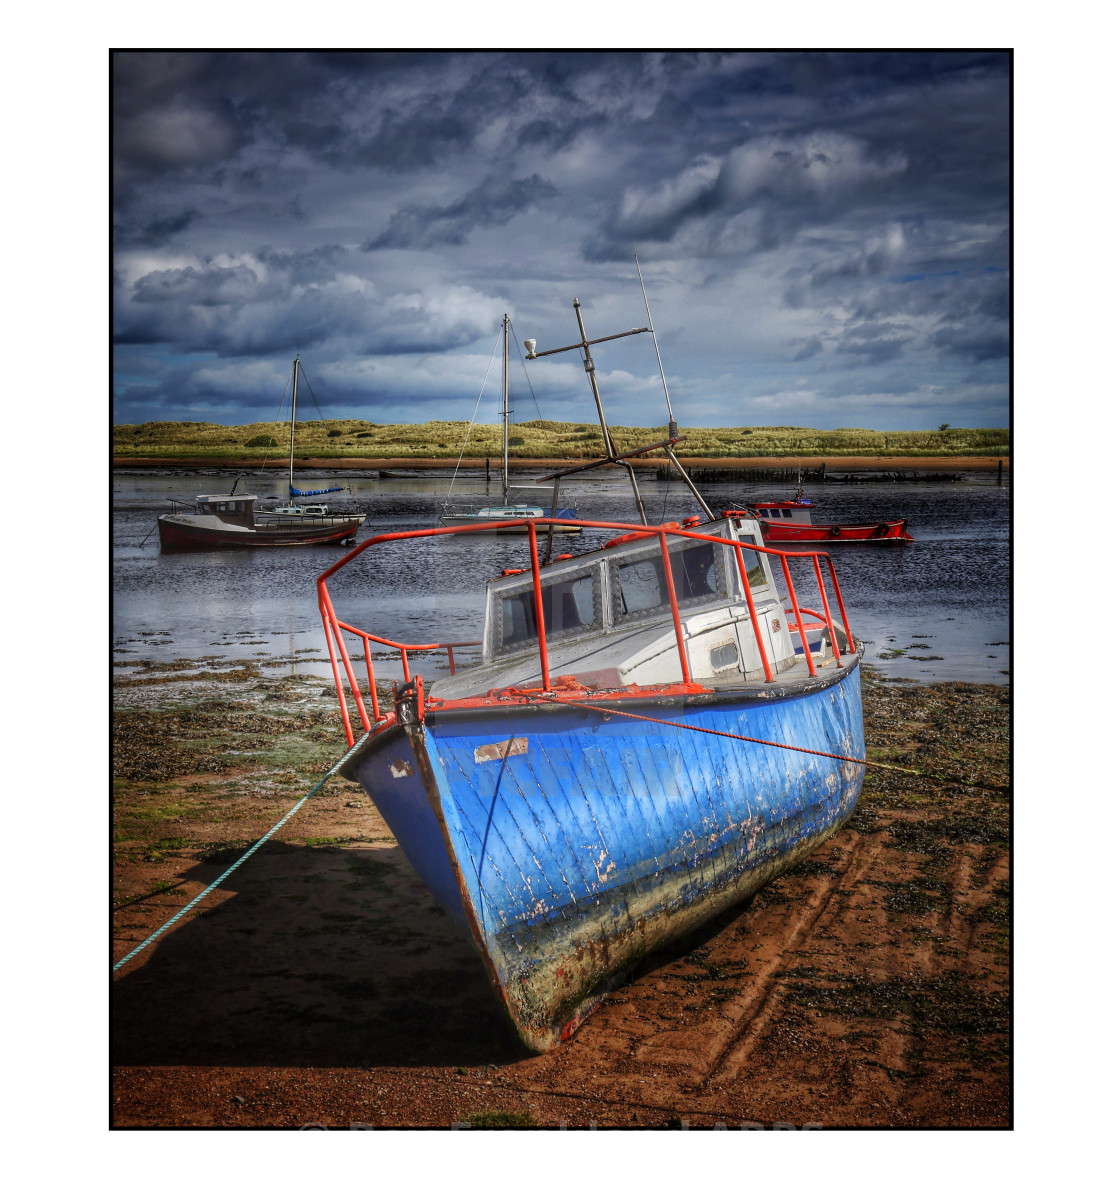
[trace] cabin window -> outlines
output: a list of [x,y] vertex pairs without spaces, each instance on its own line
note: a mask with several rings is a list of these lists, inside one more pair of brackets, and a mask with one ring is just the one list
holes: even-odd
[[710,652],[710,660],[713,672],[718,672],[726,668],[736,666],[738,662],[739,654],[737,645],[733,642],[728,642],[712,648]]
[[[611,562],[611,585],[614,621],[642,617],[653,612],[669,608],[669,598],[660,551],[646,550],[646,555],[620,559]],[[728,593],[723,558],[714,544],[702,542],[683,547],[675,546],[669,551],[678,605],[683,608],[726,597]]]
[[[542,601],[546,638],[558,636],[569,637],[602,626],[601,595],[599,587],[599,570],[595,569],[575,578],[542,581]],[[537,630],[533,588],[531,584],[501,595],[499,600],[500,620],[500,646],[507,647],[537,641]]]
[[752,549],[739,549],[742,556],[748,584],[752,586],[760,586],[766,584],[766,576],[760,561],[760,554]]
[[782,517],[792,517],[792,510],[787,508],[782,508]]

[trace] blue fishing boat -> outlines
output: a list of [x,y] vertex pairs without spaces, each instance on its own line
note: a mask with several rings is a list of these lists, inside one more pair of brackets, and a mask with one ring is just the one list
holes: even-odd
[[[364,787],[418,873],[445,911],[469,930],[504,1009],[525,1046],[542,1052],[565,1040],[645,955],[704,923],[795,865],[844,823],[860,795],[864,759],[859,647],[852,634],[832,562],[825,552],[783,553],[764,546],[757,519],[741,512],[714,513],[696,493],[704,515],[657,526],[647,522],[631,471],[641,523],[578,521],[599,546],[552,560],[554,516],[528,520],[526,568],[503,571],[487,583],[480,661],[455,668],[456,643],[408,643],[338,619],[328,590],[331,576],[357,558],[382,554],[380,546],[493,527],[475,524],[374,535],[318,578],[319,601],[350,751],[341,772]],[[399,652],[403,671],[388,712],[378,702],[371,651],[385,645]],[[409,671],[409,653],[446,648],[449,674],[429,685]],[[628,465],[612,444],[593,377],[609,463]],[[577,300],[576,311],[587,372],[593,365]],[[814,607],[799,603],[796,581],[814,589]],[[659,446],[675,464],[676,429]]]

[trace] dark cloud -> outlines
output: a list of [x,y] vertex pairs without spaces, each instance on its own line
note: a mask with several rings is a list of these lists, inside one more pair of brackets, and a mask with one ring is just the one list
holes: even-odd
[[114,226],[114,239],[117,245],[133,245],[156,246],[163,245],[171,238],[187,229],[200,215],[198,210],[192,208],[183,210],[179,213],[161,217],[155,217],[143,223],[127,220]]
[[413,206],[395,211],[386,230],[363,247],[367,251],[390,248],[428,248],[439,245],[458,245],[465,242],[473,230],[479,227],[505,225],[516,215],[556,195],[556,188],[536,174],[526,178],[507,182],[490,179],[448,206]]
[[[604,331],[645,313],[633,280],[633,254],[640,254],[671,379],[698,393],[710,421],[741,413],[741,391],[817,390],[796,406],[808,424],[826,425],[845,405],[890,407],[866,425],[901,425],[927,411],[905,390],[938,388],[946,401],[974,396],[978,425],[1006,408],[1009,331],[1010,58],[1000,53],[137,52],[113,55],[114,329],[119,369],[117,414],[142,415],[148,389],[153,407],[220,405],[221,378],[191,358],[206,356],[244,373],[305,347],[362,376],[361,389],[404,415],[456,404],[505,309],[532,335],[569,338],[571,297],[578,291]],[[620,413],[649,403],[637,350],[610,352]],[[570,373],[549,373],[564,412],[572,412]],[[124,376],[131,356],[143,356],[151,371]],[[848,384],[856,367],[870,402]]]

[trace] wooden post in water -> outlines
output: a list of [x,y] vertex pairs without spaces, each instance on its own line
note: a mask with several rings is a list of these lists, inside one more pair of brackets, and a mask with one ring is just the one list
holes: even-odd
[[1002,484],[1003,468],[1003,461],[1001,458],[998,463],[997,478],[997,483]]

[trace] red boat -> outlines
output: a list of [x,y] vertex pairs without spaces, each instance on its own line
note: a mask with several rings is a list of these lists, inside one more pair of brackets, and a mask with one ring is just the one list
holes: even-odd
[[799,491],[796,499],[753,503],[749,505],[750,514],[758,518],[765,544],[799,543],[820,544],[849,543],[902,543],[913,542],[913,537],[906,532],[906,519],[868,523],[823,525],[811,523],[811,509],[816,505],[801,495]]

